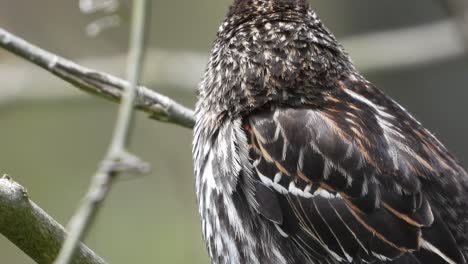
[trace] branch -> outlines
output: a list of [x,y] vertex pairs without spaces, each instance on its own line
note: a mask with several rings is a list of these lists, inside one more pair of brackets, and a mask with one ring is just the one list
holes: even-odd
[[[20,186],[15,186],[19,191],[14,191],[9,184],[4,190],[4,199],[0,199],[0,232],[8,238],[27,254],[31,256],[37,263],[51,263],[57,254],[65,234],[64,229],[53,219],[32,203],[27,203],[17,197],[23,196],[26,201],[25,190]],[[127,82],[111,75],[89,69],[41,49],[19,38],[0,28],[0,46],[37,65],[84,91],[118,102],[131,85]],[[169,98],[139,85],[135,104],[135,108],[148,112],[153,119],[174,123],[189,128],[193,127],[194,121],[192,110],[188,109]],[[101,191],[93,192],[94,188],[90,189],[89,196],[91,202],[102,201],[103,197],[102,187],[104,190],[104,196],[110,183],[105,179],[110,171],[111,176],[117,172],[131,168],[140,171],[146,171],[148,167],[135,157],[123,151],[117,156],[111,155],[110,159],[105,160],[96,175],[93,185],[98,187]],[[72,263],[81,264],[106,263],[79,242]],[[94,215],[93,204],[85,209],[85,217]],[[82,235],[69,235],[75,242]],[[10,210],[10,207],[17,207],[16,210]],[[74,242],[68,247],[73,248]],[[137,79],[133,78],[134,84]],[[118,136],[122,140],[122,136]]]
[[443,6],[453,18],[455,22],[460,34],[460,38],[463,42],[467,51],[468,49],[468,1],[464,0],[440,0],[440,2]]
[[[15,182],[8,176],[3,176],[0,180],[0,232],[29,256],[37,263],[42,264],[50,264],[58,253],[66,233],[65,229],[51,217],[33,202],[29,198],[25,188]],[[75,256],[72,263],[77,264],[107,264],[104,260],[98,256],[83,244],[79,243]]]
[[429,23],[412,27],[366,34],[345,38],[342,42],[346,50],[348,50],[358,69],[364,72],[369,72],[381,70],[385,70],[400,69],[404,67],[409,67],[440,62],[466,55],[466,50],[461,40],[454,20],[443,20],[437,22]]
[[[50,72],[80,89],[89,93],[94,94],[113,101],[119,101],[123,93],[128,86],[128,82],[114,76],[101,72],[86,68],[42,49],[27,42],[0,28],[0,46],[9,51],[33,63]],[[153,91],[145,87],[138,86],[138,96],[135,105],[136,108],[149,114],[151,118],[180,125],[189,128],[193,128],[194,122],[193,111],[179,104],[170,98]]]
[[140,159],[126,151],[133,117],[133,110],[137,92],[137,87],[141,73],[142,64],[145,46],[146,26],[146,20],[149,8],[149,2],[146,0],[134,0],[133,5],[132,26],[130,42],[128,69],[128,75],[129,83],[122,98],[112,140],[107,154],[101,165],[92,180],[91,186],[80,207],[70,221],[70,232],[65,241],[62,249],[54,264],[68,264],[70,263],[80,241],[85,237],[110,190],[113,180],[119,173],[130,170],[137,171],[143,173],[149,169],[149,165],[143,163]]
[[[460,39],[460,34],[455,19],[451,20],[448,19],[401,29],[396,29],[373,33],[367,33],[340,39],[344,47],[350,53],[358,68],[363,72],[385,71],[441,62],[460,57],[466,54],[466,49]],[[190,51],[175,51],[156,49],[151,49],[146,56],[146,61],[143,73],[147,82],[160,86],[167,85],[187,90],[193,94],[206,65],[208,54]],[[29,65],[20,64],[13,61],[8,61],[0,65],[0,82],[3,86],[0,90],[0,104],[18,100],[61,99],[65,97],[76,97],[84,95],[72,89],[61,89],[61,83],[38,71],[32,71]],[[93,93],[106,94],[115,100],[115,95],[122,92],[122,84],[118,82],[109,86],[105,80],[115,80],[116,78],[79,66],[75,63],[71,63],[80,71],[79,76],[84,76],[89,73],[85,80]],[[117,55],[104,57],[79,59],[78,64],[97,69],[103,69],[117,76],[124,75],[121,67],[125,62],[125,55]],[[184,108],[182,120],[175,120],[176,123],[192,126],[191,112]],[[158,105],[160,99],[153,95],[151,90],[144,89],[152,94],[143,94],[138,98],[153,99],[148,101],[149,105]],[[102,80],[97,83],[89,83],[90,75]],[[22,57],[28,60],[32,54],[22,51]],[[105,86],[99,93],[94,85]],[[73,75],[77,71],[68,70],[68,75]],[[144,106],[146,111],[150,113],[158,108],[152,110]],[[2,40],[1,35],[3,34],[0,29],[0,43]],[[64,59],[60,58],[57,62],[61,63]],[[14,44],[15,38],[10,38]],[[172,119],[179,116],[175,114]],[[159,63],[151,63],[155,61]]]

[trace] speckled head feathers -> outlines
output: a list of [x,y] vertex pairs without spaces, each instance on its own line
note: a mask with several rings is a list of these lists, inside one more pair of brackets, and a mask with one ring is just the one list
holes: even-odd
[[229,15],[237,14],[241,14],[247,12],[273,12],[279,9],[287,9],[302,10],[304,11],[308,9],[308,2],[305,0],[235,0],[233,4],[230,9]]
[[296,105],[316,100],[316,94],[336,87],[335,82],[343,76],[354,70],[354,66],[333,35],[322,23],[314,12],[309,6],[306,0],[236,0],[219,30],[200,91],[201,98],[206,96],[206,100],[201,100],[209,111],[219,114],[236,115],[242,112],[248,112],[274,104]]

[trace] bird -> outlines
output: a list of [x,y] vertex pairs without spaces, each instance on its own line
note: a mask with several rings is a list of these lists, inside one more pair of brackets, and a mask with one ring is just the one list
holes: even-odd
[[405,109],[361,75],[343,47],[320,19],[306,0],[234,0],[218,31],[204,75],[200,84],[196,106],[192,149],[198,210],[201,218],[201,231],[212,264],[252,264],[371,263],[420,264],[465,263],[468,255],[468,176],[460,162],[445,148],[443,144]]

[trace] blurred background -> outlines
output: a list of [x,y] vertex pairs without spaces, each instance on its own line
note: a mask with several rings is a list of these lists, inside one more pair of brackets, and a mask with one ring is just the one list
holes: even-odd
[[[402,1],[386,0],[374,1],[312,0],[312,4],[321,18],[342,42],[366,77],[397,100],[438,137],[460,160],[463,165],[468,165],[468,143],[465,137],[468,132],[467,107],[468,59],[464,54],[468,44],[455,16],[457,11],[446,4],[451,1],[425,0]],[[0,174],[7,173],[27,188],[32,199],[62,224],[66,224],[87,188],[90,178],[107,149],[116,115],[116,104],[85,94],[46,72],[0,49]],[[110,263],[208,263],[197,214],[191,158],[191,130],[150,120],[139,112],[132,139],[132,151],[153,165],[150,175],[135,177],[123,176],[115,185],[86,243]],[[47,0],[37,1],[15,0],[0,0],[0,26],[34,44],[84,65],[124,77],[129,21],[129,2],[107,0],[69,1]],[[193,109],[196,98],[196,87],[201,77],[216,31],[227,10],[230,0],[154,0],[151,12],[151,31],[143,83]],[[5,238],[0,237],[0,253],[3,263],[34,263]]]

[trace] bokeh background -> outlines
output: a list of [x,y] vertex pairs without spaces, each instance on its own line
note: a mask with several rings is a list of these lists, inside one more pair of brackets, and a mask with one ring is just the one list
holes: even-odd
[[[66,223],[86,190],[91,176],[107,148],[115,119],[116,104],[87,95],[31,64],[0,50],[0,173],[7,173],[27,188],[32,199],[61,223]],[[110,263],[209,263],[200,234],[200,226],[196,207],[191,158],[191,130],[153,121],[139,112],[133,135],[131,150],[153,165],[150,175],[136,177],[124,176],[115,185],[86,243]],[[108,12],[100,10],[87,14],[80,10],[78,1],[43,0],[39,1],[15,0],[0,0],[0,26],[13,33],[39,46],[88,66],[123,76],[128,35],[129,2],[120,1],[117,9]],[[193,109],[196,98],[195,88],[199,80],[217,29],[227,10],[230,0],[154,0],[151,12],[151,34],[149,40],[149,51],[143,83]],[[468,57],[459,55],[409,66],[383,67],[365,67],[364,75],[408,109],[456,155],[464,165],[468,165],[468,146],[467,135]],[[313,0],[312,4],[320,16],[340,40],[370,33],[409,28],[447,19],[450,15],[439,0],[396,1],[392,0],[373,1]],[[5,238],[0,237],[0,263],[34,263]],[[86,29],[103,19],[118,24],[93,37],[86,33]],[[384,51],[368,55],[385,60],[399,56]],[[420,46],[421,51],[437,51],[441,47],[428,43]],[[390,47],[406,45],[396,38],[381,44]],[[361,50],[356,61],[366,63]]]

